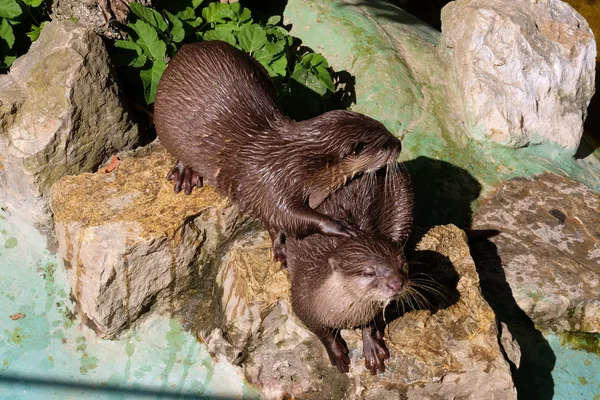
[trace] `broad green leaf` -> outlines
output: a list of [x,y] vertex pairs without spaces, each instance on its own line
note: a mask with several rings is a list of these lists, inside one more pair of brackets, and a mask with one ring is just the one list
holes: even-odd
[[34,8],[40,6],[43,0],[21,0],[21,1],[29,6]]
[[324,63],[325,63],[325,68],[329,67],[328,66],[327,63],[325,59],[321,54],[315,53],[308,53],[303,56],[301,62],[304,66],[308,67],[309,66],[316,67]]
[[323,65],[319,65],[319,66],[315,68],[317,77],[331,92],[335,92],[335,88],[333,82],[333,81],[329,72]]
[[9,68],[16,59],[17,58],[15,54],[13,53],[8,53],[10,54],[6,54],[3,59],[1,57],[0,60],[0,68]]
[[300,84],[312,90],[322,96],[327,92],[327,86],[320,81],[310,70],[304,68],[302,64],[296,64],[293,72],[291,78]]
[[276,15],[269,17],[268,22],[267,20],[267,25],[276,25],[280,22],[281,18],[280,16]]
[[194,9],[199,8],[197,7],[203,3],[203,0],[193,0],[192,3],[192,5]]
[[236,39],[232,32],[228,29],[224,27],[217,27],[215,30],[208,31],[203,34],[203,40],[221,40],[226,42],[234,46],[237,44]]
[[220,3],[211,3],[202,10],[202,16],[207,22],[212,23],[224,22],[227,20],[235,20],[236,16],[234,12],[228,4]]
[[131,2],[130,5],[131,11],[151,26],[163,32],[168,28],[168,24],[165,21],[161,14],[157,11],[151,8],[146,7],[136,2]]
[[20,6],[16,0],[0,0],[0,17],[12,19],[22,14],[22,10]]
[[157,32],[148,24],[142,20],[138,20],[133,24],[128,24],[136,33],[139,36],[135,42],[140,45],[146,55],[155,60],[163,60],[166,53],[166,46],[163,41],[159,40]]
[[238,15],[241,9],[241,6],[239,2],[237,2],[230,4],[229,7],[236,15]]
[[247,8],[242,8],[241,14],[240,12],[238,15],[238,23],[241,24],[251,23],[252,21],[251,11]]
[[137,44],[130,40],[119,40],[115,42],[115,47],[125,50],[132,50],[116,54],[116,58],[119,64],[123,65],[127,65],[136,68],[140,68],[144,66],[147,61],[147,57],[143,53],[142,48]]
[[200,26],[203,22],[203,19],[200,17],[195,18],[197,19],[186,21],[186,23],[190,26],[196,28]]
[[180,19],[184,21],[192,20],[196,19],[196,17],[194,9],[188,7],[181,11],[175,14]]
[[2,19],[1,23],[0,24],[0,38],[2,38],[8,45],[8,49],[10,49],[14,46],[15,38],[13,30],[11,26],[6,19]]
[[256,24],[251,24],[241,27],[238,37],[240,45],[246,52],[252,53],[256,51],[262,47],[267,42],[266,33],[263,28]]
[[165,13],[172,25],[170,32],[173,42],[178,43],[182,41],[185,37],[185,32],[182,21],[174,15],[165,10]]
[[281,76],[286,76],[287,72],[287,66],[288,62],[286,56],[284,55],[271,62],[270,65],[271,69],[278,75]]
[[147,104],[151,104],[154,102],[159,81],[166,67],[166,63],[162,60],[155,60],[152,65],[150,69],[141,70],[140,73],[144,89],[144,96]]
[[38,39],[41,32],[45,25],[46,25],[47,21],[43,21],[39,26],[32,25],[31,29],[32,30],[25,34],[30,38],[30,40],[33,42],[37,40]]
[[284,51],[283,42],[278,42],[274,43],[270,42],[266,42],[265,45],[254,53],[253,52],[253,57],[255,58],[264,65],[269,63],[276,58],[283,54]]
[[141,55],[142,53],[142,48],[136,43],[130,40],[117,40],[114,44],[117,48],[129,50],[133,50],[138,54],[136,55]]

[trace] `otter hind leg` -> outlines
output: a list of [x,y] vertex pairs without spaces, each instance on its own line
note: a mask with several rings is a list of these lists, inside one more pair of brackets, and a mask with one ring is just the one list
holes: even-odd
[[193,187],[195,186],[199,188],[203,186],[203,179],[197,171],[195,171],[189,167],[185,167],[183,163],[178,160],[175,165],[167,175],[167,180],[174,182],[174,192],[179,193],[183,189],[185,194],[188,195],[192,192]]
[[373,324],[363,327],[362,331],[363,345],[363,355],[365,359],[365,367],[370,371],[372,375],[376,375],[378,372],[385,373],[385,366],[384,361],[390,357],[390,355],[386,345],[383,339],[384,332],[380,330]]
[[332,365],[336,366],[341,373],[346,373],[349,371],[350,359],[348,355],[349,351],[346,343],[338,330],[334,329],[324,328],[318,332],[314,332],[319,338],[327,351],[330,360]]

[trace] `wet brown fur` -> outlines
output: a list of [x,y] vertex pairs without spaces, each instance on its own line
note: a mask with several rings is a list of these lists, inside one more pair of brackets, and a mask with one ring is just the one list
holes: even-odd
[[348,111],[332,111],[307,121],[295,122],[283,114],[277,102],[277,92],[267,73],[260,64],[246,54],[223,42],[211,41],[183,46],[169,64],[159,84],[155,106],[155,124],[161,143],[186,166],[198,172],[206,182],[216,187],[219,192],[228,196],[244,211],[261,220],[265,225],[287,233],[302,236],[315,232],[338,235],[341,221],[313,210],[352,176],[379,168],[389,162],[395,162],[400,151],[400,143],[381,123],[361,114]]
[[[310,329],[319,330],[325,327],[337,329],[352,328],[369,323],[383,307],[395,294],[390,292],[385,283],[392,277],[399,276],[406,281],[408,272],[403,247],[412,229],[413,194],[409,176],[405,171],[399,170],[386,175],[383,170],[376,175],[367,174],[352,181],[325,201],[317,210],[331,216],[349,221],[366,233],[358,237],[350,238],[329,237],[317,234],[301,239],[289,238],[287,242],[287,260],[292,283],[292,301],[294,311]],[[372,277],[364,277],[365,271],[377,273]]]

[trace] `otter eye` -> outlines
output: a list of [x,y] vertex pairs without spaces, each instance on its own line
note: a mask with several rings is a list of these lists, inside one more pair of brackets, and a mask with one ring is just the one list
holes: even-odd
[[356,143],[353,149],[353,155],[357,156],[358,155],[363,151],[365,147],[365,143],[361,142],[357,143]]
[[375,277],[375,275],[376,275],[374,270],[367,270],[363,272],[362,276],[365,277]]

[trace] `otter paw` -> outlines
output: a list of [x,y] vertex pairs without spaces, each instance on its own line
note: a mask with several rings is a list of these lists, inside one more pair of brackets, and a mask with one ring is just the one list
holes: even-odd
[[385,366],[384,361],[389,359],[390,355],[383,339],[373,334],[363,335],[363,355],[365,358],[365,367],[370,371],[372,375],[376,375],[378,372],[385,373]]
[[347,238],[351,237],[355,237],[360,235],[362,231],[361,230],[346,222],[341,220],[332,220],[331,222],[324,224],[320,227],[320,233],[330,236],[335,236]]
[[185,167],[181,161],[177,161],[176,165],[173,167],[167,176],[167,180],[174,181],[174,192],[179,193],[183,189],[185,194],[188,195],[191,193],[194,186],[199,187],[199,188],[203,186],[203,182],[202,178],[198,172],[193,170],[189,167]]
[[348,355],[349,351],[347,346],[345,342],[341,337],[338,331],[338,334],[325,344],[326,349],[330,360],[332,365],[336,366],[341,373],[348,373],[350,364],[350,359]]

